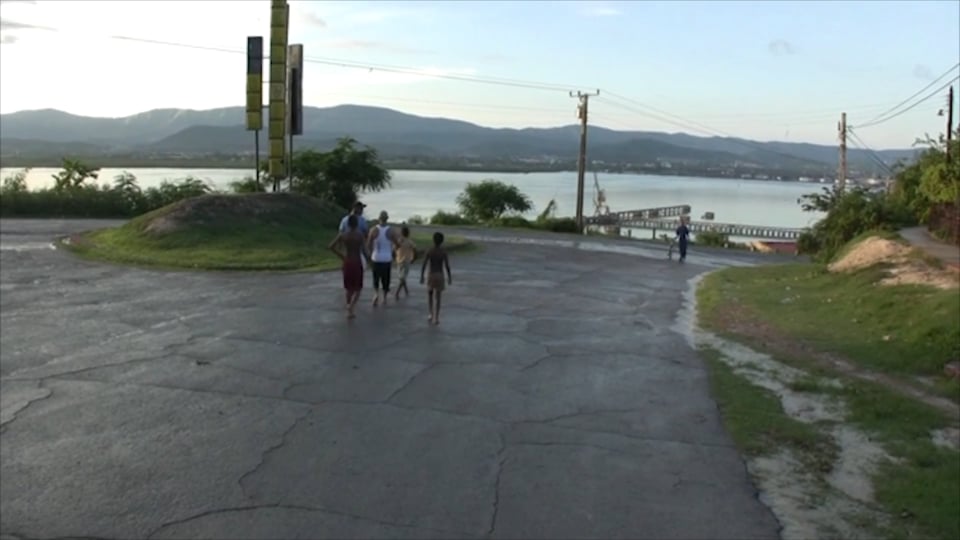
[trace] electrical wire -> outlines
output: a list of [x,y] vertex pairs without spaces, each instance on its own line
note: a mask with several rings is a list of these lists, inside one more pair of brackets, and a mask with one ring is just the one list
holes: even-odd
[[[643,104],[615,93],[607,91],[605,94],[613,96],[624,101],[628,101],[661,113],[663,116],[644,111],[613,101],[604,98],[603,94],[595,99],[613,106],[644,116],[654,119],[692,131],[714,137],[727,137],[729,142],[757,151],[815,165],[822,168],[826,164],[821,161],[790,154],[768,148],[756,143],[745,140],[723,131],[708,127],[693,121],[685,120],[678,116]],[[680,120],[672,120],[666,117],[676,118]]]
[[[466,82],[496,85],[511,87],[562,92],[568,92],[584,86],[567,85],[494,77],[432,72],[428,70],[392,65],[365,63],[333,58],[305,56],[303,62],[338,67],[403,74],[414,75]],[[239,54],[247,54],[247,50],[196,45],[177,42],[150,39],[119,35],[112,35],[108,37],[112,39],[208,51]],[[264,61],[269,60],[269,56],[263,56]]]
[[847,132],[848,136],[852,139],[852,142],[862,150],[866,151],[869,157],[877,164],[888,174],[892,176],[895,174],[891,167],[889,167],[879,154],[876,152],[866,143],[860,138],[858,134],[848,127]]
[[896,105],[879,114],[866,122],[867,124],[871,123],[897,109],[907,103],[914,98],[927,90],[939,81],[951,73],[960,66],[960,62],[950,68],[938,77],[916,92]]
[[908,112],[923,103],[935,97],[948,88],[952,84],[960,80],[960,76],[957,76],[930,94],[905,109],[903,109],[896,113],[872,122],[868,122],[864,124],[860,124],[856,126],[861,129],[871,127],[885,123],[890,120]]

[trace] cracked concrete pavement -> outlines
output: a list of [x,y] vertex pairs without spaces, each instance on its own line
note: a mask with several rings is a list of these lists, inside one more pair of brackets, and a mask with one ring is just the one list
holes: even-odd
[[[367,289],[356,321],[344,321],[339,275],[162,272],[89,263],[45,246],[54,236],[104,225],[93,221],[1,220],[0,233],[0,532],[4,537],[219,538],[778,538],[778,523],[758,498],[711,398],[704,364],[670,328],[689,278],[705,270],[694,252],[686,266],[665,259],[573,249],[567,246],[491,241],[481,253],[451,256],[455,282],[445,295],[440,327],[427,325],[425,292],[414,283],[411,298],[374,311]],[[743,265],[755,259],[738,253]]]

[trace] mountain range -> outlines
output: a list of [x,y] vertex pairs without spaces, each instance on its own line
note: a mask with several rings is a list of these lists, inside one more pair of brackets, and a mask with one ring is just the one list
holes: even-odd
[[[250,154],[253,150],[253,135],[243,127],[244,107],[228,107],[208,110],[158,109],[122,118],[100,118],[79,116],[52,109],[24,111],[0,115],[0,157],[37,157],[125,155],[160,157]],[[304,107],[304,135],[294,138],[294,149],[329,149],[339,137],[350,136],[377,149],[384,158],[458,158],[482,160],[577,159],[580,126],[517,129],[491,128],[453,119],[421,117],[386,108],[352,105],[342,105],[328,108]],[[741,166],[763,168],[805,170],[827,173],[835,169],[839,150],[834,146],[780,142],[761,142],[729,137],[701,137],[687,134],[638,131],[618,131],[592,125],[588,133],[588,158],[609,163],[641,163],[659,162],[722,167]],[[849,149],[849,165],[869,173],[879,172],[878,159],[888,164],[914,156],[915,150],[882,150],[871,155],[867,150]],[[260,131],[261,153],[267,148],[265,131]]]

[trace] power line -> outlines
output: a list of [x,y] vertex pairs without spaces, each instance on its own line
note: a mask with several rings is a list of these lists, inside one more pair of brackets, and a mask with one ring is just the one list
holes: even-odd
[[[421,69],[381,64],[364,63],[347,60],[323,57],[304,57],[304,62],[329,66],[412,75],[467,82],[540,90],[563,92],[568,92],[576,88],[583,88],[583,86],[557,84],[506,78],[477,76],[462,74],[436,73]],[[216,52],[239,54],[246,54],[245,50],[191,44],[118,35],[110,35],[110,39],[120,40],[175,47]],[[270,58],[265,56],[264,61]]]
[[645,116],[695,132],[715,137],[727,137],[729,142],[757,151],[816,165],[821,168],[827,165],[826,163],[816,160],[786,153],[770,149],[753,142],[747,141],[718,129],[708,127],[693,121],[686,120],[676,115],[643,104],[615,93],[607,91],[607,94],[618,98],[658,112],[665,116],[679,119],[679,121],[671,120],[662,116],[639,110],[601,97],[597,100],[640,115]]
[[939,81],[951,73],[955,69],[960,66],[960,62],[950,68],[941,75],[913,94],[896,105],[879,114],[872,119],[867,121],[868,124],[871,123],[897,109],[907,103],[914,98],[927,90]]
[[861,139],[858,134],[848,127],[847,133],[852,138],[852,142],[862,150],[866,151],[869,157],[885,171],[892,176],[895,172],[883,161],[882,157]]
[[960,79],[960,76],[957,76],[930,94],[915,103],[909,107],[903,109],[896,113],[877,120],[856,126],[861,129],[874,126],[885,123],[890,120],[908,112],[923,103],[935,97],[948,88],[952,84]]

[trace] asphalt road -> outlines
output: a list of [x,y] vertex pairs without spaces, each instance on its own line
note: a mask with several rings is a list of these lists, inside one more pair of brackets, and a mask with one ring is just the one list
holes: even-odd
[[163,272],[87,263],[48,246],[54,236],[101,226],[103,222],[2,220],[0,224],[0,528],[3,537],[200,538],[777,538],[779,525],[758,498],[709,394],[706,370],[700,359],[671,328],[689,278],[711,267],[762,260],[748,254],[692,253],[686,266],[668,261],[662,248],[601,241],[573,246],[574,238],[543,245],[508,234],[468,232],[490,240],[481,252],[452,256],[454,282],[445,295],[440,327],[428,326],[425,291],[414,283],[411,298],[374,311],[367,290],[355,321],[345,321],[338,274],[250,274]]

